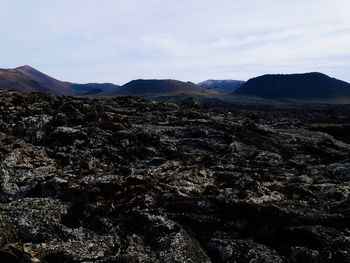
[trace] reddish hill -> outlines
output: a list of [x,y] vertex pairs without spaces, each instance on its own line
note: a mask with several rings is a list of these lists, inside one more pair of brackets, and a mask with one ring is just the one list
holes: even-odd
[[2,89],[6,89],[19,91],[30,92],[34,91],[47,93],[51,91],[49,89],[45,87],[40,85],[40,84],[26,76],[22,73],[18,71],[11,69],[0,69],[0,88]]
[[33,81],[37,83],[41,86],[48,90],[52,93],[58,95],[72,95],[72,91],[69,83],[63,82],[53,78],[27,65],[26,65],[14,69],[13,71],[21,73],[32,80]]
[[95,96],[102,95],[109,96],[114,94],[119,86],[108,83],[98,83],[80,84],[61,81],[51,77],[27,65],[11,69],[0,69],[0,89],[14,90],[24,92],[37,92],[48,93],[56,95],[81,96]]
[[23,66],[13,69],[0,69],[0,88],[3,89],[14,90],[24,92],[38,92],[49,93],[57,95],[71,95],[72,93],[71,89],[69,84],[55,79],[48,76],[44,74],[29,66]]

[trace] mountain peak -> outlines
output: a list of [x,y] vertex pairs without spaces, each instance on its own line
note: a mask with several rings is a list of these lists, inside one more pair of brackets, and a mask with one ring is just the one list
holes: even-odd
[[53,78],[28,65],[24,65],[13,69],[12,71],[16,73],[20,73],[25,76],[28,80],[33,81],[45,89],[46,92],[51,93],[58,95],[70,95],[72,94],[71,87],[66,83]]
[[28,65],[22,65],[24,66],[16,67],[15,70],[36,70],[34,68]]
[[24,66],[17,67],[12,70],[19,72],[20,72],[26,75],[27,74],[41,74],[45,75],[43,73],[32,67],[28,65],[22,65]]

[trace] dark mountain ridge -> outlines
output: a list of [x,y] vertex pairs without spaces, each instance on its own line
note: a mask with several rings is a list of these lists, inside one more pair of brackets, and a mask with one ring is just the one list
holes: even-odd
[[141,95],[152,94],[167,95],[183,93],[189,93],[196,94],[206,92],[206,91],[195,84],[191,82],[185,82],[176,80],[168,79],[163,80],[153,79],[149,80],[141,79],[131,81],[120,87],[117,94],[124,95]]
[[310,73],[284,75],[282,74],[273,74],[265,75],[250,79],[239,88],[232,93],[236,95],[253,96],[271,99],[322,99],[345,98],[350,98],[350,84],[346,82],[333,78],[321,73],[315,72]]
[[0,89],[5,89],[26,92],[36,92],[47,93],[55,95],[102,97],[108,97],[128,95],[139,96],[145,97],[150,96],[167,100],[191,97],[195,97],[203,99],[208,98],[216,98],[222,100],[236,100],[249,101],[248,97],[260,99],[277,100],[319,101],[322,103],[348,103],[350,100],[350,84],[346,82],[330,77],[324,74],[315,72],[309,73],[284,75],[280,74],[273,74],[265,75],[251,79],[246,82],[233,80],[208,80],[198,84],[170,79],[143,79],[133,80],[121,86],[110,83],[91,83],[83,84],[60,81],[45,74],[29,66],[26,65],[12,69],[0,69]]

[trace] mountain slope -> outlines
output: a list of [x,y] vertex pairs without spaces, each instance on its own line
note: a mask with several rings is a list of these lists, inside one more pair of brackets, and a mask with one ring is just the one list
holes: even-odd
[[243,82],[245,81],[233,80],[207,80],[196,84],[202,88],[209,89],[219,89],[231,92],[235,90],[245,83]]
[[58,80],[47,75],[27,65],[11,69],[0,69],[0,89],[14,90],[24,92],[37,92],[48,93],[56,95],[83,96],[94,96],[98,95],[105,96],[111,96],[115,94],[119,86],[109,83],[94,83],[82,84],[66,82]]
[[315,73],[294,74],[286,75],[265,75],[250,79],[234,92],[235,95],[255,96],[270,99],[300,99],[304,100],[313,99],[327,99],[346,98],[350,98],[350,84],[346,82],[330,77],[324,74],[315,72]]
[[13,69],[0,69],[0,88],[3,89],[13,90],[27,92],[37,92],[50,93],[50,90],[48,88],[41,85],[39,83],[25,75],[21,72],[17,70]]
[[49,76],[27,65],[13,69],[15,70],[13,71],[19,72],[26,76],[33,81],[34,81],[49,91],[53,94],[58,95],[72,95],[72,91],[70,86],[68,83],[60,81]]
[[152,94],[161,95],[173,95],[186,93],[187,94],[193,94],[204,93],[207,91],[201,88],[195,84],[190,82],[184,82],[170,79],[166,80],[144,80],[140,79],[138,80],[134,80],[120,87],[118,91],[118,95],[137,95],[135,96],[142,95]]

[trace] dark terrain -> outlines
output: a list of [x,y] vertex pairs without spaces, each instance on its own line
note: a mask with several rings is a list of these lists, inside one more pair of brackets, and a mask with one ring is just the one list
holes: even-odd
[[260,76],[249,80],[233,92],[236,95],[245,95],[271,99],[294,99],[301,100],[324,99],[330,100],[335,99],[350,98],[350,84],[346,82],[333,78],[321,73],[313,72],[315,73],[291,74],[272,74]]
[[133,97],[122,97],[106,100],[59,97],[36,93],[24,94],[0,90],[0,262],[251,262],[350,262],[350,108],[343,106],[312,110],[282,109],[278,111],[267,108],[236,106],[216,109],[188,99],[179,104],[149,101]]
[[140,96],[149,94],[156,95],[175,95],[183,93],[192,94],[197,94],[208,90],[201,88],[195,84],[190,82],[184,82],[176,80],[169,79],[165,80],[157,80],[159,79],[149,80],[139,79],[137,80],[133,80],[120,87],[118,90],[118,95],[127,95]]
[[229,92],[232,92],[244,84],[244,81],[234,80],[207,80],[196,84],[199,86],[203,88],[210,89],[217,89]]

